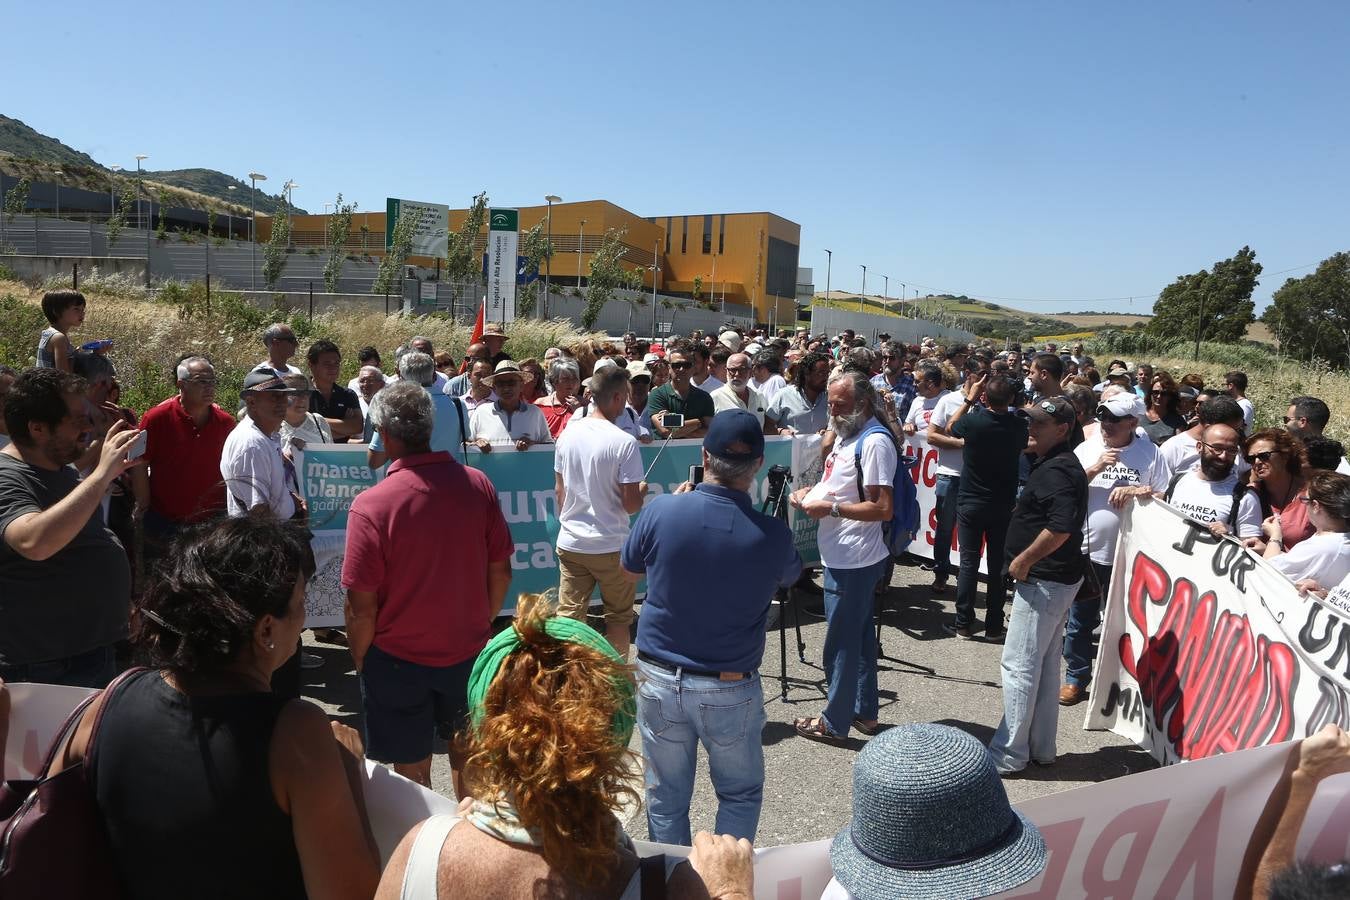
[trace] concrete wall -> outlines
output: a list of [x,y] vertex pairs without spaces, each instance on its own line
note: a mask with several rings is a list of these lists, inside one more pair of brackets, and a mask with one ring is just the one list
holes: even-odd
[[55,276],[70,276],[77,265],[81,279],[88,276],[96,267],[101,275],[118,274],[129,275],[143,282],[146,276],[146,262],[145,258],[111,257],[53,256],[0,255],[0,265],[10,269],[22,279],[42,281]]
[[926,320],[853,312],[824,307],[813,307],[811,311],[811,334],[826,333],[833,336],[850,327],[860,336],[874,340],[877,333],[888,333],[893,339],[909,344],[917,344],[925,336],[967,342],[975,340],[976,336],[968,331],[938,324]]

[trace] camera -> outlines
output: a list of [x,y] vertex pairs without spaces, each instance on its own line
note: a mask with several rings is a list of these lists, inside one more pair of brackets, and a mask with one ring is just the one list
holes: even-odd
[[777,505],[782,499],[787,483],[792,480],[791,471],[787,466],[775,465],[769,468],[767,473],[768,489],[766,493],[766,502],[772,507]]

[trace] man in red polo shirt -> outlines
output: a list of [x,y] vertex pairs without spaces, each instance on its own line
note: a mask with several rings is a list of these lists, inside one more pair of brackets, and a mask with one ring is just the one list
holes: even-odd
[[233,417],[214,403],[217,381],[213,366],[205,357],[192,355],[180,361],[176,370],[178,393],[144,413],[140,426],[146,437],[145,459],[149,465],[131,469],[137,513],[143,516],[146,564],[162,556],[174,534],[184,525],[207,518],[225,507],[225,491],[219,468],[223,447],[236,422]]
[[[348,592],[345,616],[349,646],[360,682],[367,757],[393,765],[396,772],[429,788],[434,735],[449,739],[467,720],[467,684],[475,659],[491,635],[491,624],[502,608],[511,577],[512,539],[492,484],[482,472],[461,465],[446,451],[430,451],[434,412],[430,395],[418,384],[402,380],[384,387],[371,400],[370,417],[391,462],[384,480],[355,498],[348,515],[342,581]],[[451,750],[450,762],[460,797],[458,778],[462,763]]]

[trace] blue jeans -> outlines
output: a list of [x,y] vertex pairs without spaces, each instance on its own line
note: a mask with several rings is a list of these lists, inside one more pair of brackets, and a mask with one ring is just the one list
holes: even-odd
[[950,560],[953,537],[957,519],[957,507],[961,476],[938,475],[935,488],[936,531],[934,541],[934,568],[935,582],[944,583],[948,580],[952,567]]
[[707,753],[710,777],[719,803],[714,832],[754,841],[761,810],[765,775],[762,736],[766,719],[761,681],[757,673],[738,681],[672,672],[639,659],[638,722],[643,748],[649,840],[689,847],[692,843],[689,813],[700,742]]
[[109,645],[69,657],[36,663],[0,666],[0,679],[10,683],[28,682],[98,689],[106,687],[117,674],[114,646]]
[[1092,562],[1092,566],[1102,586],[1103,596],[1087,602],[1074,602],[1071,606],[1068,618],[1063,650],[1066,667],[1065,681],[1085,689],[1091,684],[1093,664],[1097,653],[1097,646],[1093,631],[1100,625],[1104,606],[1112,575],[1112,567]]
[[1031,760],[1048,765],[1055,760],[1058,713],[1059,669],[1061,643],[1059,638],[1081,581],[1070,584],[1031,579],[1017,584],[1001,660],[1004,708],[1004,716],[988,748],[1000,773],[1019,772]]
[[887,567],[887,558],[870,565],[852,569],[824,568],[824,603],[827,625],[823,649],[824,669],[829,679],[828,698],[823,717],[829,730],[837,735],[846,736],[854,719],[875,720],[879,709],[876,635],[873,629],[874,590]]

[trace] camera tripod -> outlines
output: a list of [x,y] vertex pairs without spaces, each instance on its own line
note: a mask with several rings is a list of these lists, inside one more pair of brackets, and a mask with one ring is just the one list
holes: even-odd
[[[791,594],[791,587],[780,587],[775,590],[774,600],[779,606],[778,626],[780,649],[780,673],[781,699],[787,700],[788,678],[786,670],[787,643],[786,638],[786,615],[791,610],[799,660],[803,663],[810,665],[805,656],[805,645],[801,635],[800,614]],[[788,484],[793,479],[788,468],[781,466],[772,466],[768,472],[768,489],[760,513],[773,516],[788,524]]]

